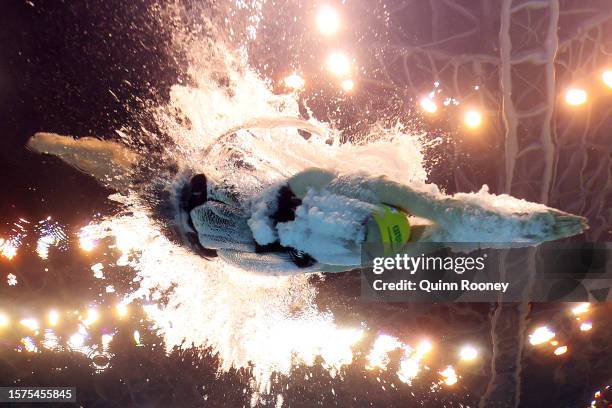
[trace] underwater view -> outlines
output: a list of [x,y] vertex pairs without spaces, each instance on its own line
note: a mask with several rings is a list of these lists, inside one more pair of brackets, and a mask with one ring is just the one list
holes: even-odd
[[608,0],[131,0],[5,0],[0,7],[0,406],[158,407],[595,407],[612,408],[612,77],[612,3]]

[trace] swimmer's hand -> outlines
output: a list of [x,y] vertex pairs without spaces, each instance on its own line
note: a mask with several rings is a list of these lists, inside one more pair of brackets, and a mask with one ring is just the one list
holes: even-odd
[[450,197],[438,201],[437,206],[430,219],[434,221],[437,226],[437,230],[431,229],[432,237],[424,237],[425,240],[446,240],[450,241],[471,239],[475,242],[518,242],[537,244],[577,235],[585,231],[588,227],[586,218],[543,206],[537,209],[525,212],[508,212],[501,209],[486,208],[474,203],[468,203]]
[[533,213],[524,220],[529,224],[531,228],[527,228],[524,238],[538,242],[550,241],[568,237],[579,234],[588,229],[588,220],[583,217],[574,215],[561,211],[553,209],[549,209],[539,212]]

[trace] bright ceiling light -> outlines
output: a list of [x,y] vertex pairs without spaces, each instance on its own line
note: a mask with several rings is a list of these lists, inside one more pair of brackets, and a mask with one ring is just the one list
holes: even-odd
[[433,348],[433,347],[432,343],[428,340],[422,340],[417,347],[417,354],[422,356],[423,355],[428,354]]
[[52,327],[57,325],[59,321],[59,313],[55,310],[51,310],[48,314],[48,322],[51,327],[52,325]]
[[431,114],[435,113],[438,109],[437,104],[428,97],[425,97],[421,99],[420,104],[421,108],[426,112]]
[[461,360],[466,361],[472,361],[478,357],[478,351],[472,346],[468,345],[461,347],[459,354]]
[[590,307],[590,303],[586,302],[582,302],[584,303],[581,303],[572,308],[572,313],[577,316],[585,313],[589,311]]
[[22,319],[20,322],[22,325],[33,331],[38,330],[39,328],[39,324],[37,320],[32,318],[28,318],[26,319]]
[[350,73],[351,68],[351,64],[349,59],[343,52],[336,51],[329,55],[327,59],[327,67],[330,72],[337,76],[344,76]]
[[529,340],[530,344],[534,345],[538,345],[547,342],[555,337],[555,333],[546,326],[536,328],[533,333],[529,335]]
[[8,326],[8,325],[10,321],[7,315],[1,312],[0,313],[0,328]]
[[482,114],[479,112],[475,110],[471,110],[466,112],[464,118],[464,122],[467,127],[471,129],[475,129],[481,126],[482,122]]
[[341,82],[341,86],[344,91],[347,92],[351,91],[354,87],[354,83],[353,80],[349,79],[346,79]]
[[95,240],[91,238],[84,236],[80,236],[79,239],[79,244],[80,248],[87,252],[91,251],[95,248],[96,244]]
[[585,104],[587,101],[588,95],[585,89],[579,88],[571,88],[567,90],[565,96],[565,100],[568,105],[573,106],[579,106]]
[[118,313],[119,317],[123,317],[127,316],[128,312],[128,308],[126,304],[122,303],[118,303],[116,307],[117,315]]
[[333,34],[337,32],[340,24],[340,19],[338,14],[335,9],[329,6],[322,6],[317,15],[317,26],[320,32],[325,35],[329,35]]
[[612,69],[606,69],[602,74],[602,79],[604,83],[607,87],[612,88]]
[[84,325],[89,326],[90,326],[96,322],[99,318],[99,313],[94,307],[88,309],[86,317],[82,321]]

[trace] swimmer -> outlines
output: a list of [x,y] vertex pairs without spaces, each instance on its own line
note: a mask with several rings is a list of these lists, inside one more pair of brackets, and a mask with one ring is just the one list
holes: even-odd
[[[411,186],[398,183],[384,176],[372,176],[365,174],[340,174],[330,169],[309,168],[298,172],[285,180],[266,186],[253,196],[242,197],[239,186],[228,186],[222,181],[213,182],[204,173],[177,178],[179,195],[174,208],[174,227],[185,243],[202,256],[219,258],[242,269],[272,274],[315,272],[339,272],[358,268],[361,262],[361,248],[364,243],[380,244],[393,251],[409,248],[412,243],[452,241],[460,228],[472,228],[482,242],[496,242],[501,227],[510,230],[509,235],[513,241],[531,245],[581,234],[588,226],[585,218],[536,204],[529,213],[501,211],[473,202],[430,191],[422,186]],[[76,139],[49,133],[36,133],[28,143],[28,147],[36,152],[54,155],[112,188],[119,190],[125,189],[138,163],[138,154],[119,143],[91,138]]]

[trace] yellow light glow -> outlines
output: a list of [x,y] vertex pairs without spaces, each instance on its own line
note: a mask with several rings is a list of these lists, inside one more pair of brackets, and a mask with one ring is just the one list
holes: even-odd
[[602,79],[604,83],[607,87],[612,88],[612,69],[607,69],[609,70],[605,70],[602,74]]
[[588,321],[587,322],[583,322],[580,326],[580,330],[583,331],[590,331],[592,328],[592,322]]
[[8,326],[10,322],[9,317],[5,314],[1,312],[0,313],[0,328]]
[[59,313],[55,310],[51,310],[48,314],[48,321],[49,325],[53,327],[57,325],[59,321]]
[[554,354],[558,356],[566,353],[568,349],[568,347],[566,346],[560,346],[554,350]]
[[94,308],[89,308],[87,312],[87,316],[82,321],[85,326],[89,326],[96,322],[99,318],[99,312]]
[[337,76],[344,76],[350,73],[351,68],[351,64],[349,59],[343,52],[337,51],[329,55],[327,59],[327,67],[330,72]]
[[412,380],[416,378],[419,373],[421,369],[420,364],[420,357],[417,355],[411,354],[407,351],[400,361],[400,366],[397,373],[399,380],[405,383],[410,385],[412,384]]
[[479,112],[475,110],[470,110],[465,113],[464,118],[464,122],[467,127],[471,129],[475,129],[481,126],[482,122],[482,114]]
[[439,372],[439,373],[443,378],[444,383],[449,386],[453,385],[457,383],[458,379],[455,369],[451,366],[447,366],[444,370]]
[[305,82],[303,78],[299,75],[295,73],[293,73],[285,78],[284,80],[284,84],[289,88],[294,90],[298,90],[303,88],[305,84]]
[[337,32],[340,24],[340,19],[338,14],[335,9],[329,6],[322,6],[317,14],[317,26],[320,32],[325,35],[329,35],[333,34]]
[[417,347],[417,353],[419,356],[423,356],[429,353],[433,348],[433,347],[432,343],[428,340],[422,340]]
[[92,238],[83,234],[79,237],[79,244],[80,248],[87,252],[88,252],[92,251],[95,247],[96,245],[96,241]]
[[529,335],[529,342],[533,345],[538,345],[549,341],[555,337],[555,333],[545,326],[536,328],[533,333]]
[[474,347],[469,345],[465,345],[460,349],[459,356],[462,361],[471,361],[475,360],[478,356],[478,351]]
[[585,89],[578,88],[572,88],[568,89],[565,95],[565,100],[568,105],[573,106],[579,106],[585,104],[587,101],[588,95]]
[[116,307],[117,315],[118,313],[119,317],[123,317],[127,316],[128,312],[128,308],[126,304],[122,303],[118,303]]
[[0,243],[0,255],[4,256],[6,259],[10,260],[16,256],[17,252],[17,247],[13,241],[9,240],[7,241],[2,239]]
[[402,347],[402,343],[395,337],[387,335],[380,335],[374,343],[370,352],[366,358],[367,362],[366,369],[371,370],[375,368],[385,369],[390,362],[388,354],[392,351]]
[[39,324],[37,320],[32,318],[28,318],[26,319],[22,319],[20,322],[20,324],[24,326],[33,331],[38,330],[39,328]]
[[412,385],[412,380],[415,379],[421,370],[422,359],[433,349],[432,343],[428,340],[423,340],[417,345],[416,349],[413,349],[409,346],[403,344],[404,353],[400,361],[400,365],[397,374],[399,380],[409,385]]
[[590,309],[590,303],[586,302],[579,304],[573,308],[572,309],[572,313],[577,316],[580,315],[581,315],[589,311]]
[[550,340],[550,344],[553,346],[556,346],[560,343],[556,340],[552,340],[551,342]]
[[436,112],[437,112],[438,108],[437,104],[432,100],[428,97],[425,97],[421,99],[420,104],[421,108],[426,112],[432,114]]
[[349,79],[346,79],[342,81],[341,84],[342,89],[346,92],[352,91],[354,87],[354,83],[353,80]]

